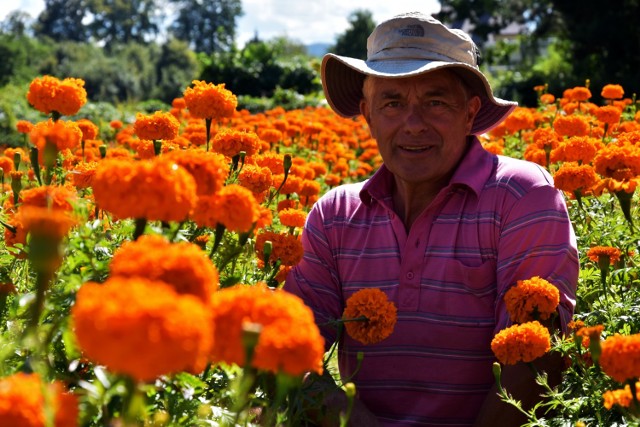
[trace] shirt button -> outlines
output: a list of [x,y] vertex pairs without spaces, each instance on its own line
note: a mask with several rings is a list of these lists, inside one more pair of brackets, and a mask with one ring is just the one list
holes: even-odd
[[409,272],[406,274],[406,278],[410,280],[414,278],[414,273],[410,271],[411,272]]

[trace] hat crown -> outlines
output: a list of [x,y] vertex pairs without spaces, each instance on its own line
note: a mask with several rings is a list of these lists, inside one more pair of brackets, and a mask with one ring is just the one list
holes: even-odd
[[477,68],[477,47],[470,37],[463,31],[455,29],[449,29],[433,17],[417,12],[413,12],[396,16],[378,25],[367,40],[367,61],[398,60],[414,59],[432,61],[455,62],[462,62]]

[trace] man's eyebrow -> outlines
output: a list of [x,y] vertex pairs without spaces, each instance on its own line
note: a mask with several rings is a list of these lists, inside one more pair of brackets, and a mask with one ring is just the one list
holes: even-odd
[[387,91],[383,91],[380,96],[383,99],[400,99],[402,96],[399,91],[393,90],[389,90]]

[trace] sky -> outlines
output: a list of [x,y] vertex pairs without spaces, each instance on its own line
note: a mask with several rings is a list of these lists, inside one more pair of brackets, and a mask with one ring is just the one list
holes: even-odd
[[[263,40],[268,40],[274,37],[283,36],[306,45],[314,43],[334,43],[337,36],[343,33],[349,26],[348,17],[354,10],[363,9],[372,12],[373,20],[378,23],[399,13],[411,11],[420,11],[430,14],[440,11],[440,4],[438,0],[311,0],[302,1],[282,0],[242,0],[244,15],[238,19],[236,40],[240,46],[255,36],[257,30],[258,37]],[[44,9],[44,0],[0,0],[0,21],[12,10],[20,10],[28,13],[35,18]]]

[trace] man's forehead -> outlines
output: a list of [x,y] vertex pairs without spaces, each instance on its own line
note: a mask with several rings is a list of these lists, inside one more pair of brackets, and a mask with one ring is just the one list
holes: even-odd
[[423,75],[399,78],[376,78],[372,85],[376,93],[383,94],[403,93],[407,90],[415,89],[419,92],[442,92],[446,93],[454,91],[460,86],[458,81],[452,74],[446,73],[438,73],[434,72]]

